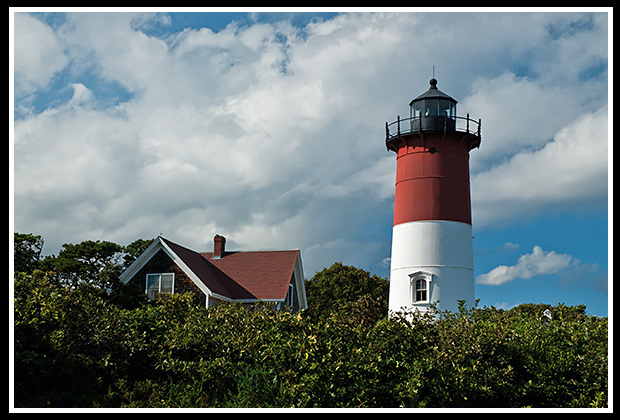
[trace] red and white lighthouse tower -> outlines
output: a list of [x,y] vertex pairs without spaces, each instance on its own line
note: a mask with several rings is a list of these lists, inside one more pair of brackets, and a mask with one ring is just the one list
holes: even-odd
[[469,168],[469,151],[480,146],[481,139],[480,132],[481,121],[457,116],[456,111],[457,101],[439,90],[437,86],[437,80],[433,78],[427,91],[410,102],[410,118],[400,119],[390,124],[386,123],[386,147],[397,154],[397,163],[391,261],[389,304],[390,312],[418,310],[424,313],[434,302],[440,310],[457,311],[459,300],[466,300],[468,306],[474,306],[474,283]]

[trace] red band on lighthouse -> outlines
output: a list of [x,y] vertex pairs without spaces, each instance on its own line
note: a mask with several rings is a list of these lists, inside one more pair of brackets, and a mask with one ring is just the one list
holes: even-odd
[[442,133],[428,133],[424,135],[412,134],[406,136],[397,151],[397,167],[395,193],[394,225],[415,221],[428,220],[439,220],[456,221],[471,224],[470,186],[469,181],[469,156],[468,143],[452,136],[447,137]]

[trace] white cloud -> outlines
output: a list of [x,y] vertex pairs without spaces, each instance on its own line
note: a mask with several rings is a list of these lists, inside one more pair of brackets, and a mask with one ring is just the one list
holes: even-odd
[[519,244],[515,244],[510,242],[506,242],[502,245],[501,249],[502,251],[509,252],[516,251],[520,246]]
[[498,309],[507,310],[509,310],[521,304],[522,303],[510,304],[506,303],[508,302],[497,302],[493,305],[492,306]]
[[[559,127],[563,127],[573,122],[580,115],[587,115],[594,111],[583,97],[583,92],[565,88],[564,85],[545,85],[541,79],[534,80],[524,77],[518,77],[511,73],[505,73],[493,79],[478,78],[474,83],[474,91],[459,104],[459,109],[469,113],[475,118],[482,117],[482,143],[480,149],[473,151],[471,169],[473,173],[481,171],[493,164],[521,152],[540,148],[555,136]],[[593,89],[603,94],[603,90]]]
[[63,45],[51,28],[36,18],[24,13],[14,13],[14,46],[15,92],[16,98],[29,94],[38,89],[47,87],[53,75],[64,68],[68,64],[68,59],[64,53]]
[[537,150],[519,152],[504,162],[497,165],[486,171],[472,175],[471,183],[473,223],[479,228],[498,223],[506,223],[536,215],[545,210],[559,211],[581,211],[599,207],[607,201],[608,157],[608,110],[606,105],[595,111],[584,114],[558,132],[553,139]]
[[87,87],[80,83],[73,83],[72,86],[74,92],[72,98],[69,100],[68,105],[73,106],[78,105],[82,105],[86,103],[92,99],[92,92]]
[[[607,99],[593,97],[604,83],[595,80],[579,81],[577,75],[607,52],[597,47],[567,73],[554,65],[576,54],[570,39],[579,39],[578,48],[598,41],[607,28],[596,16],[593,28],[551,39],[547,29],[552,23],[562,30],[583,14],[464,14],[371,13],[345,14],[298,29],[288,22],[232,24],[220,31],[190,29],[157,38],[141,31],[171,24],[167,16],[120,13],[70,13],[54,29],[25,14],[15,14],[15,43],[32,49],[16,49],[15,76],[35,96],[61,69],[74,98],[56,102],[15,122],[15,229],[44,235],[48,253],[61,243],[101,238],[122,243],[163,233],[187,246],[202,250],[216,232],[245,249],[267,247],[302,248],[305,266],[322,268],[348,254],[357,265],[365,258],[376,267],[389,255],[389,235],[374,235],[377,224],[390,226],[396,157],[384,147],[384,122],[407,114],[409,101],[427,88],[434,63],[440,88],[459,100],[459,111],[483,119],[483,148],[472,152],[472,194],[476,227],[552,207],[601,199],[600,178],[606,171],[606,111],[590,112],[588,106],[599,108]],[[134,95],[126,102],[104,109],[96,83],[101,80],[119,85]],[[515,76],[517,65],[531,77]],[[550,108],[559,116],[545,117]]]
[[507,283],[517,279],[529,279],[537,275],[552,274],[558,273],[574,264],[579,264],[579,261],[566,254],[558,254],[553,251],[544,251],[540,246],[535,245],[531,253],[522,255],[518,260],[516,264],[511,266],[501,265],[492,269],[490,272],[477,276],[477,283],[488,285],[499,285]]

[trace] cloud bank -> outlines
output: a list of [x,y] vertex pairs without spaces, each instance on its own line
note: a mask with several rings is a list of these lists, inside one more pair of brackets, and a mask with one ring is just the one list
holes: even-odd
[[14,13],[14,65],[15,75],[14,182],[15,230],[42,234],[51,253],[63,243],[97,238],[124,243],[161,234],[196,250],[207,249],[215,232],[227,236],[231,249],[301,248],[307,275],[338,260],[359,266],[379,268],[390,251],[395,159],[384,147],[384,121],[408,114],[408,101],[427,89],[433,63],[441,89],[459,100],[459,113],[482,119],[483,143],[471,156],[474,224],[481,227],[513,221],[548,210],[606,201],[607,157],[607,15],[603,13],[346,13],[327,20],[317,19],[300,28],[289,20],[234,22],[218,33],[208,28],[173,30],[167,14],[93,13],[38,15]]
[[500,285],[518,279],[529,279],[537,275],[550,274],[554,274],[559,272],[578,262],[572,256],[565,254],[558,254],[553,251],[549,251],[545,252],[540,246],[535,245],[531,253],[522,255],[518,260],[516,264],[511,266],[501,265],[484,274],[477,277],[477,283],[488,285]]
[[472,175],[472,211],[475,216],[474,224],[479,227],[483,227],[508,220],[523,219],[534,217],[544,210],[560,211],[569,207],[575,211],[607,208],[608,174],[608,110],[606,105],[596,110],[583,114],[557,132],[552,140],[546,143],[539,149],[521,151],[485,171]]

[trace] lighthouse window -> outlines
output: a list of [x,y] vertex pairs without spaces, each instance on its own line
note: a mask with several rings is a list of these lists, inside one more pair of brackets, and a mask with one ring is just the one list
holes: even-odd
[[439,104],[439,100],[428,100],[428,99],[424,102],[426,102],[426,107],[425,116],[434,116],[438,115]]
[[418,102],[418,103],[413,104],[411,108],[411,116],[414,118],[419,118],[422,114],[422,103]]
[[421,271],[417,271],[409,275],[410,279],[410,284],[411,302],[414,304],[426,304],[430,303],[431,299],[431,293],[430,286],[433,278],[433,274],[429,272]]
[[415,282],[415,301],[418,302],[427,301],[427,281],[424,279],[417,279]]
[[439,115],[445,116],[446,117],[453,118],[455,114],[455,104],[447,100],[440,100],[439,103]]

